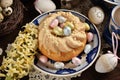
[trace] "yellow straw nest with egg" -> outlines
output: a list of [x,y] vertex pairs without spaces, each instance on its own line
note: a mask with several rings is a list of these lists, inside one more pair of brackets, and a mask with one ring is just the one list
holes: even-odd
[[20,25],[23,19],[23,15],[24,7],[20,0],[0,0],[0,36],[2,36],[11,32],[16,29],[18,25]]

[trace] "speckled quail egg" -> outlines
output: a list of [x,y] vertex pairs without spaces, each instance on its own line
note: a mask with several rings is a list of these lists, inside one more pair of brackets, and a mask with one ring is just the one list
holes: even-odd
[[0,13],[0,24],[4,19],[4,17],[2,13]]
[[88,16],[91,22],[95,24],[99,24],[103,22],[104,18],[104,14],[103,10],[99,7],[93,7],[89,10],[88,15]]
[[3,15],[6,16],[10,16],[12,14],[13,10],[11,7],[6,7],[8,8],[3,9]]
[[5,8],[8,7],[9,7],[13,4],[13,0],[0,0],[0,3],[1,7]]

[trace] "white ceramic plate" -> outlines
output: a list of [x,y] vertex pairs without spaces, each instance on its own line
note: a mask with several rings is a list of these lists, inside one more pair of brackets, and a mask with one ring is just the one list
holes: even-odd
[[[39,24],[41,21],[43,19],[51,13],[55,13],[59,11],[70,12],[74,15],[80,18],[80,20],[82,20],[84,22],[88,23],[90,26],[90,33],[91,31],[94,35],[94,38],[92,42],[90,42],[94,45],[91,47],[93,47],[91,51],[85,56],[85,54],[81,54],[77,57],[79,58],[82,58],[83,61],[81,65],[73,68],[56,69],[50,68],[48,67],[50,66],[45,66],[44,64],[40,63],[40,61],[36,58],[35,57],[34,64],[34,68],[41,72],[46,73],[50,75],[59,76],[71,76],[76,74],[81,73],[92,65],[95,61],[99,54],[100,49],[101,45],[101,41],[99,33],[97,29],[88,19],[88,18],[81,14],[77,12],[70,10],[59,9],[59,10],[52,11],[44,13],[41,15],[40,15],[37,17],[32,21],[35,25],[39,25]],[[55,61],[50,60],[48,61],[52,64],[54,64]]]

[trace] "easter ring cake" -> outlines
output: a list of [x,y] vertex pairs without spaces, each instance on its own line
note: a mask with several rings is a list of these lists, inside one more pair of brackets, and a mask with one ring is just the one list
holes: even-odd
[[40,50],[42,54],[51,59],[55,61],[66,61],[70,60],[74,57],[78,56],[83,50],[86,44],[87,37],[86,36],[84,23],[80,21],[80,19],[71,13],[69,12],[65,12],[59,11],[61,12],[53,13],[49,14],[44,20],[43,19],[39,26],[39,34],[38,38],[39,44],[39,50]]

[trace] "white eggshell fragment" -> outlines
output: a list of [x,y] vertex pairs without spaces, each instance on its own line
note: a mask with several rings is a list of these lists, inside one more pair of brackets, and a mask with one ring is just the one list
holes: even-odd
[[55,68],[59,69],[64,68],[64,63],[62,62],[55,62],[54,65]]
[[99,24],[103,22],[104,18],[104,13],[102,9],[98,7],[93,7],[89,10],[88,15],[88,16],[91,22],[95,24]]
[[0,24],[4,19],[4,17],[2,13],[0,13]]
[[85,48],[84,49],[84,53],[87,54],[92,50],[92,48],[91,44],[86,44]]
[[93,33],[89,32],[87,34],[87,38],[88,42],[91,42],[92,41],[94,36]]
[[3,9],[3,15],[6,16],[10,16],[12,14],[13,10],[11,7],[6,7],[8,8]]
[[48,0],[36,0],[34,3],[34,5],[37,11],[40,12],[40,11],[45,12],[49,11],[54,10],[56,9],[56,5],[52,2],[54,1]]
[[95,68],[97,72],[102,73],[106,73],[111,71],[114,70],[117,65],[118,61],[117,57],[113,54],[105,54],[101,56],[96,63]]
[[79,58],[75,57],[73,58],[72,59],[72,63],[77,66],[81,64],[81,60]]
[[39,60],[43,63],[47,63],[48,59],[46,56],[42,55],[39,57]]
[[13,0],[1,0],[0,5],[1,3],[1,7],[6,8],[6,7],[10,7],[13,3]]

